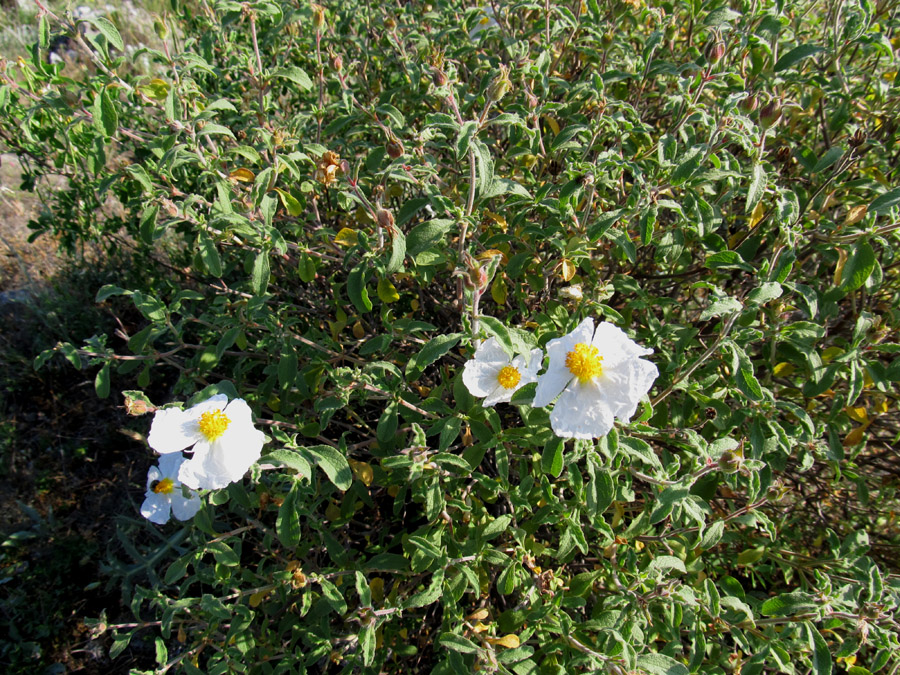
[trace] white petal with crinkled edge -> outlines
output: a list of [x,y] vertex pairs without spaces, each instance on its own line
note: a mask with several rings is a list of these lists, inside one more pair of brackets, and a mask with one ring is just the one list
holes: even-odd
[[492,337],[481,343],[477,349],[474,356],[475,360],[485,362],[502,362],[504,365],[509,362],[509,356],[499,343],[496,338]]
[[556,403],[550,415],[551,427],[556,435],[563,438],[589,439],[604,436],[613,428],[614,415],[605,394],[597,384],[592,382],[583,385],[576,380],[566,388]]
[[178,473],[180,466],[185,460],[184,456],[179,453],[172,453],[161,455],[157,463],[161,477],[166,477],[177,481]]
[[628,421],[635,414],[638,404],[647,393],[658,376],[658,370],[655,364],[643,359],[635,359],[627,363],[628,371],[626,378],[627,390],[618,402],[615,411],[616,417],[624,421]]
[[608,322],[603,322],[598,325],[592,341],[593,346],[597,347],[603,359],[603,369],[614,368],[621,363],[642,356],[651,354],[653,350],[641,347],[627,336],[622,329]]
[[483,362],[476,360],[470,360],[465,364],[463,372],[463,381],[467,389],[473,396],[482,397],[490,395],[498,385],[497,378],[499,371],[509,362],[506,358],[501,362]]
[[171,505],[170,500],[164,495],[154,493],[149,489],[140,510],[141,515],[156,524],[162,525],[167,523],[170,517]]
[[179,486],[170,495],[172,513],[177,520],[184,521],[191,519],[200,509],[203,503],[202,499],[196,492],[189,490],[189,496],[185,497],[182,492],[183,488]]
[[159,409],[155,414],[148,437],[148,442],[151,448],[161,454],[180,452],[194,444],[202,437],[196,419],[186,411],[175,408]]
[[547,370],[539,379],[533,403],[533,407],[542,407],[551,403],[574,377],[566,365],[566,358],[569,352],[579,343],[590,344],[593,336],[594,328],[592,319],[586,317],[571,333],[548,342],[546,347],[550,362]]
[[205,440],[198,442],[194,448],[194,456],[182,465],[179,472],[179,481],[193,489],[220,489],[233,482],[240,480],[247,471],[261,456],[261,448],[265,441],[265,435],[254,428],[248,418],[246,424],[230,424],[224,435],[212,443]]

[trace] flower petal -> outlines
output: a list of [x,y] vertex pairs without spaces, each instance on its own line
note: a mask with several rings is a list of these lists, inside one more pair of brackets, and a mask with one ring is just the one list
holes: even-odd
[[[217,394],[191,407],[187,412],[195,419],[199,419],[203,413],[215,410],[222,410],[228,406],[228,397],[224,394]],[[232,403],[240,399],[236,399]]]
[[149,446],[161,454],[178,452],[187,448],[200,440],[201,436],[195,417],[190,413],[176,408],[159,409],[154,416],[148,438]]
[[535,349],[531,351],[529,360],[526,366],[524,357],[520,356],[513,360],[513,364],[518,368],[521,374],[523,387],[526,383],[536,382],[538,378],[538,372],[541,368],[543,364],[543,351],[540,349]]
[[184,521],[191,519],[199,510],[203,506],[203,501],[199,495],[191,490],[189,493],[189,497],[185,497],[180,489],[176,489],[171,495],[171,503],[172,513],[177,520]]
[[489,395],[498,385],[497,376],[499,371],[506,365],[507,361],[505,357],[503,362],[483,362],[476,359],[470,360],[465,364],[463,372],[463,381],[467,389],[473,396],[480,397]]
[[477,349],[474,356],[476,361],[501,363],[505,366],[509,361],[509,356],[499,343],[496,338],[492,337],[484,341]]
[[161,474],[156,480],[164,477],[177,480],[179,468],[185,460],[184,456],[180,453],[171,453],[162,456],[158,459],[159,474]]
[[629,338],[622,329],[609,322],[603,322],[598,325],[591,344],[597,347],[603,358],[603,368],[613,368],[624,361],[652,353],[652,349],[642,347]]
[[163,475],[157,466],[151,466],[148,471],[146,484],[146,488],[149,492],[153,483],[159,481],[163,476]]
[[550,415],[551,426],[556,435],[565,438],[591,439],[605,436],[612,428],[614,421],[614,415],[608,400],[602,388],[593,382],[582,384],[575,379],[563,392]]
[[501,385],[497,384],[494,390],[487,395],[483,402],[483,407],[490,407],[501,402],[509,402],[513,394],[519,386],[511,389],[507,389]]
[[642,359],[635,359],[628,363],[627,394],[620,399],[619,404],[614,411],[617,418],[627,422],[635,413],[639,402],[647,393],[658,376],[658,369],[652,362]]
[[167,523],[170,517],[171,504],[165,496],[148,491],[145,499],[141,507],[141,515],[154,523],[161,525]]

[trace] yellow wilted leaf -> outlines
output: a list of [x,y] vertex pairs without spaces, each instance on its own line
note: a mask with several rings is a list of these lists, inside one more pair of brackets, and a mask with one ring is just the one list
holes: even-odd
[[377,285],[377,296],[383,301],[381,302],[390,303],[397,301],[400,297],[395,287],[389,279],[380,279]]
[[774,375],[778,377],[791,375],[795,371],[795,367],[793,364],[786,362],[780,362],[775,366],[774,371]]
[[502,646],[510,649],[514,649],[520,647],[520,641],[517,635],[509,634],[499,638],[488,638],[487,641],[492,644]]
[[561,265],[561,271],[560,271],[563,281],[568,282],[573,278],[576,272],[576,268],[572,261],[567,259],[563,259]]
[[544,120],[546,121],[548,125],[553,131],[554,135],[558,135],[560,132],[560,127],[558,123],[555,118],[549,115],[543,115]]
[[508,295],[508,288],[502,276],[498,276],[491,285],[491,296],[498,305],[505,305]]
[[352,328],[352,332],[354,336],[358,339],[362,339],[365,335],[365,329],[362,325],[360,321],[357,321]]
[[612,527],[615,528],[620,524],[624,516],[624,505],[620,502],[617,501],[613,503],[614,513],[612,523]]
[[370,580],[369,585],[373,603],[380,604],[384,598],[384,580],[379,577],[375,577]]
[[762,201],[758,202],[750,216],[749,223],[749,228],[751,229],[755,227],[762,219],[765,213],[765,209]]
[[846,435],[843,441],[843,446],[853,446],[862,442],[866,427],[862,426],[854,429]]
[[236,181],[247,183],[253,183],[255,179],[255,174],[249,169],[241,167],[236,169],[229,173],[229,178]]
[[875,410],[877,413],[882,414],[887,412],[889,408],[889,403],[886,398],[882,399],[876,403]]
[[479,621],[488,617],[490,613],[488,609],[484,608],[481,608],[470,614],[467,619],[471,621]]
[[476,257],[479,260],[484,261],[489,260],[497,256],[502,256],[504,264],[506,261],[506,257],[502,250],[494,249],[487,249]]
[[365,462],[349,459],[348,462],[355,478],[362,482],[367,487],[372,485],[374,474],[371,465]]
[[847,214],[844,221],[844,225],[852,225],[862,220],[867,213],[867,205],[860,205],[850,209]]
[[265,591],[260,591],[251,595],[249,599],[249,604],[251,608],[255,608],[259,606],[264,598],[272,591],[268,590],[263,590]]
[[417,311],[419,309],[420,305],[419,301],[417,299],[413,299],[410,303],[410,306],[413,311]]
[[504,233],[507,229],[507,222],[504,216],[494,213],[490,211],[485,211],[485,219],[493,222],[499,226]]
[[[330,521],[334,521],[338,520],[341,516],[341,509],[337,505],[332,502],[326,508],[325,514],[327,519]],[[340,579],[340,577],[337,578]]]
[[158,101],[163,101],[166,99],[170,86],[166,81],[159,78],[153,78],[148,84],[137,87],[141,93],[148,98]]
[[883,78],[888,81],[892,82],[895,80],[898,71],[891,71],[883,73]]
[[852,420],[857,422],[861,424],[865,424],[869,421],[867,412],[864,407],[849,407],[846,411],[848,415]]
[[[483,623],[479,621],[474,625],[472,630],[477,634],[490,630],[490,626]],[[489,642],[492,638],[488,638]]]
[[358,240],[357,231],[346,227],[340,230],[335,237],[334,242],[336,245],[348,247],[356,245]]
[[843,269],[848,257],[847,251],[843,248],[838,248],[839,260],[835,268],[833,279],[833,283],[835,286],[839,286],[841,282]]

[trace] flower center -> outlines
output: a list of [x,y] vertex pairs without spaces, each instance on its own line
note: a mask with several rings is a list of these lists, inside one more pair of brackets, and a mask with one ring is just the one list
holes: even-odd
[[230,425],[230,420],[220,409],[202,413],[199,422],[199,427],[202,434],[211,442],[220,437]]
[[152,487],[152,491],[156,494],[171,494],[174,489],[174,481],[170,478],[165,478],[155,483],[157,484]]
[[510,366],[505,366],[498,372],[497,379],[500,385],[507,389],[512,389],[517,386],[521,379],[521,375],[517,368]]
[[603,369],[602,366],[603,357],[599,355],[599,351],[597,347],[583,343],[579,343],[567,354],[565,363],[570,372],[583,383],[590,381],[602,374]]

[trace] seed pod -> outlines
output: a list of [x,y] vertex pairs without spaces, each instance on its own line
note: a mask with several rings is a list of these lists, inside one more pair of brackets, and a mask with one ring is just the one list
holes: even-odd
[[391,159],[398,159],[404,154],[405,150],[402,142],[391,134],[391,137],[385,146],[386,152]]
[[723,473],[730,474],[736,473],[740,468],[743,462],[743,458],[729,450],[724,452],[720,457],[718,463],[718,467]]
[[391,229],[394,227],[395,219],[391,211],[380,207],[376,213],[376,218],[379,226],[385,229]]
[[760,109],[759,114],[759,121],[763,128],[769,128],[778,122],[782,115],[782,108],[780,103],[777,99],[770,102]]
[[317,32],[321,33],[325,25],[325,9],[323,6],[313,3],[311,7],[313,18],[313,26]]
[[432,81],[435,86],[441,87],[447,84],[447,77],[443,70],[438,67],[434,67],[432,74]]

